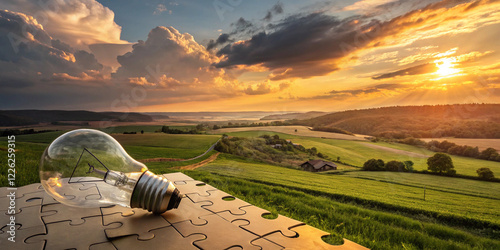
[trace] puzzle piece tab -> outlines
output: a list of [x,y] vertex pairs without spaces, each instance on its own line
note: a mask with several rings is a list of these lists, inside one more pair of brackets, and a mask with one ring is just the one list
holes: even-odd
[[288,237],[292,237],[296,236],[296,232],[289,230],[289,228],[300,225],[304,225],[304,223],[284,216],[278,215],[277,219],[267,219],[262,217],[261,215],[270,214],[270,212],[255,206],[247,206],[239,208],[247,213],[240,215],[234,215],[229,212],[223,212],[218,215],[231,222],[242,220],[249,221],[248,225],[241,225],[239,226],[247,230],[260,236],[265,236],[265,235],[280,231],[283,235]]
[[21,225],[15,225],[15,242],[9,241],[8,239],[11,235],[7,232],[10,230],[10,226],[6,225],[1,229],[6,235],[0,236],[0,246],[2,246],[2,249],[30,250],[35,249],[40,249],[40,250],[44,248],[44,242],[38,242],[31,244],[25,243],[25,239],[34,235],[47,233],[46,232],[45,226],[39,226],[21,229]]
[[184,221],[191,221],[192,224],[197,225],[203,225],[208,223],[204,220],[198,217],[212,214],[211,212],[206,210],[201,206],[211,205],[211,202],[205,202],[193,203],[189,198],[183,198],[179,205],[178,209],[173,209],[166,212],[161,215],[168,221],[168,222],[172,224]]
[[[322,236],[330,235],[326,232],[307,225],[303,225],[292,228],[293,231],[297,232],[298,236],[292,238],[286,237],[279,232],[274,233],[264,237],[265,238],[273,242],[282,246],[287,249],[308,249],[341,250],[367,250],[369,249],[350,241],[344,238],[344,244],[336,246],[328,244],[321,239]],[[253,243],[258,244],[258,241]]]
[[171,225],[174,227],[185,237],[196,234],[201,234],[208,237],[204,240],[195,241],[194,244],[203,249],[226,249],[232,247],[240,247],[244,249],[260,249],[260,247],[251,244],[252,241],[259,237],[234,225],[215,214],[211,215],[199,217],[209,222],[205,225],[201,226],[194,226],[191,222],[187,221]]
[[95,217],[90,217],[84,218],[85,222],[83,224],[75,226],[70,225],[70,221],[66,221],[55,223],[46,224],[47,233],[45,234],[35,235],[26,239],[26,243],[34,243],[46,240],[45,249],[88,249],[92,245],[109,241],[104,232],[105,228],[110,228],[102,225],[102,219],[99,215]]
[[186,195],[189,194],[197,194],[201,196],[208,196],[211,194],[207,192],[217,190],[216,188],[207,184],[203,182],[197,181],[177,181],[173,183],[181,193]]
[[70,221],[70,225],[79,225],[84,223],[86,221],[82,218],[87,217],[100,216],[101,212],[100,208],[85,208],[73,207],[62,204],[53,204],[49,205],[44,205],[42,208],[42,212],[49,212],[51,211],[58,212],[51,215],[41,216],[45,224],[64,221]]
[[134,215],[124,216],[120,213],[111,214],[103,216],[103,222],[104,226],[113,224],[122,225],[119,227],[105,230],[106,236],[111,239],[114,238],[131,235],[138,235],[138,239],[142,240],[146,240],[154,238],[154,234],[149,231],[160,228],[170,226],[170,223],[165,220],[162,216],[153,214],[145,210],[139,209],[134,209]]
[[245,214],[245,211],[239,209],[242,207],[252,205],[239,199],[224,192],[219,190],[214,190],[212,191],[206,191],[211,195],[207,196],[201,196],[198,194],[188,194],[187,196],[195,203],[208,201],[212,202],[212,205],[207,205],[201,206],[204,208],[214,213],[219,213],[225,211],[229,211],[233,214],[237,215],[241,215]]
[[150,240],[138,240],[136,236],[130,236],[118,238],[112,241],[115,246],[119,249],[128,249],[132,246],[136,249],[185,249],[187,250],[192,249],[194,250],[199,249],[193,245],[193,242],[196,241],[205,239],[205,236],[200,234],[196,234],[185,238],[171,226],[153,230],[150,231],[156,236]]

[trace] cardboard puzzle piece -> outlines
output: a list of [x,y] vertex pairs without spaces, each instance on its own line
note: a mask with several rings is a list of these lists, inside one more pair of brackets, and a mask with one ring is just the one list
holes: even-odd
[[[89,250],[117,250],[117,248],[110,242],[106,242],[102,243],[99,243],[91,245],[90,244]],[[127,247],[130,248],[132,246],[134,246],[134,244],[130,245]]]
[[46,224],[46,234],[35,235],[26,239],[26,243],[30,244],[42,241],[45,241],[45,249],[88,249],[92,245],[100,243],[109,242],[104,231],[107,227],[102,225],[102,216],[96,216],[94,217],[88,217],[84,218],[85,222],[83,224],[75,226],[71,225],[69,221],[65,221],[54,223]]
[[40,226],[32,227],[24,229],[21,229],[21,225],[15,225],[15,238],[15,242],[9,241],[7,238],[13,236],[9,232],[11,227],[7,225],[1,229],[6,235],[0,236],[0,246],[4,249],[28,250],[35,249],[43,249],[44,245],[44,242],[38,242],[33,244],[29,244],[25,243],[25,239],[32,236],[32,235],[43,234],[46,232],[45,226]]
[[264,236],[276,232],[281,232],[284,236],[291,237],[297,236],[295,232],[288,229],[299,225],[304,225],[304,223],[284,216],[280,215],[275,219],[266,219],[261,216],[272,213],[264,209],[254,206],[247,206],[239,208],[247,213],[240,215],[234,215],[229,212],[223,212],[218,215],[231,222],[235,222],[243,220],[249,223],[246,225],[240,225],[240,227],[245,229],[260,236]]
[[283,247],[272,242],[264,238],[259,238],[251,242],[251,244],[255,245],[265,250],[279,250],[284,249]]
[[172,182],[183,181],[190,181],[194,180],[194,179],[180,172],[176,172],[174,173],[164,174],[163,176],[168,180]]
[[123,217],[134,215],[135,213],[134,211],[138,209],[134,209],[121,206],[117,205],[113,205],[111,206],[105,207],[101,207],[101,212],[103,216],[117,213],[121,213]]
[[[67,189],[65,193],[64,194],[65,198],[69,200],[78,199],[100,199],[101,197],[100,193],[95,183],[73,183],[74,188],[70,189]],[[76,186],[79,185],[81,186]]]
[[219,213],[225,211],[229,211],[235,215],[242,215],[246,212],[240,209],[242,207],[252,205],[239,199],[224,192],[219,190],[214,190],[212,191],[206,191],[211,195],[207,196],[201,196],[198,194],[190,194],[186,195],[194,202],[197,203],[207,201],[213,202],[211,205],[207,205],[201,206],[204,208],[214,213]]
[[210,205],[213,203],[207,201],[205,202],[193,203],[189,198],[183,198],[180,203],[178,208],[170,210],[162,214],[162,215],[168,222],[172,224],[190,220],[192,224],[197,225],[203,225],[208,222],[198,217],[212,214],[211,212],[206,210],[201,206]]
[[302,225],[290,229],[298,233],[298,237],[292,237],[294,238],[287,237],[278,232],[263,237],[277,244],[282,246],[287,249],[307,249],[344,250],[367,250],[369,249],[350,241],[344,238],[344,244],[335,246],[327,243],[322,240],[321,237],[329,235],[329,233],[315,228],[307,225]]
[[53,214],[56,212],[41,213],[41,205],[36,206],[32,206],[28,207],[20,208],[19,212],[13,215],[8,214],[4,214],[0,215],[0,225],[7,225],[10,221],[10,217],[13,216],[15,217],[15,223],[20,225],[21,229],[25,229],[40,226],[45,226],[40,216]]
[[234,225],[215,214],[211,215],[200,217],[209,222],[205,225],[201,226],[197,226],[188,221],[183,222],[171,225],[174,227],[185,237],[196,234],[201,234],[206,236],[205,240],[194,241],[194,244],[201,249],[226,249],[232,247],[240,247],[244,249],[260,249],[260,247],[251,244],[251,242],[259,237]]
[[45,224],[64,221],[70,221],[70,225],[79,225],[85,223],[84,217],[100,216],[101,212],[100,208],[85,208],[73,207],[62,204],[51,204],[42,206],[42,212],[48,212],[52,211],[57,212],[51,215],[46,215],[42,216],[42,220],[46,223]]
[[171,226],[166,227],[152,230],[150,231],[156,236],[150,240],[138,240],[136,235],[118,238],[112,241],[115,246],[119,249],[130,249],[132,245],[134,249],[180,249],[187,250],[191,249],[195,250],[199,248],[193,245],[193,242],[205,239],[206,237],[201,234],[195,234],[188,237],[184,237]]
[[170,226],[170,223],[165,220],[162,216],[153,214],[145,210],[139,209],[134,209],[134,215],[124,216],[120,213],[111,214],[103,216],[103,225],[120,224],[122,225],[116,228],[110,229],[105,230],[106,235],[109,239],[125,236],[134,235],[138,235],[138,239],[142,240],[146,240],[154,238],[154,234],[149,231],[160,228]]
[[216,188],[205,183],[200,181],[176,181],[178,182],[174,182],[175,187],[179,189],[180,193],[185,195],[190,194],[197,194],[201,196],[208,196],[211,194],[207,191],[212,191],[217,190]]

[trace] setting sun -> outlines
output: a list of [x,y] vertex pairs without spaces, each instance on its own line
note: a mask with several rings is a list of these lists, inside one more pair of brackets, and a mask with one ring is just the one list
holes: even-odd
[[455,76],[459,73],[461,72],[461,70],[456,68],[455,67],[457,62],[456,58],[443,58],[433,61],[438,69],[435,73],[444,78]]

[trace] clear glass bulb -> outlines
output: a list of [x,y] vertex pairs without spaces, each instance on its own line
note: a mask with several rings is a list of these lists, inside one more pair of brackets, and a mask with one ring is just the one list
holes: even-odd
[[101,131],[89,129],[80,129],[68,132],[55,139],[47,148],[42,156],[40,164],[40,176],[43,187],[56,200],[67,205],[81,207],[97,207],[112,204],[117,204],[125,207],[142,208],[154,213],[162,213],[170,209],[177,208],[183,196],[173,184],[165,178],[154,174],[143,164],[131,158],[117,141],[109,135]]

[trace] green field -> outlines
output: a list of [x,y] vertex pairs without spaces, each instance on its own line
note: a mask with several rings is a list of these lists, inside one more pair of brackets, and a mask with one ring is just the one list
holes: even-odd
[[[347,167],[343,170],[320,173],[313,173],[261,163],[251,159],[245,159],[222,153],[216,161],[195,170],[183,171],[197,180],[201,180],[257,206],[301,221],[331,233],[324,241],[341,245],[343,237],[373,249],[500,249],[500,183],[412,173],[366,172]],[[187,159],[202,153],[219,139],[221,135],[175,135],[147,133],[134,135],[112,134],[135,159],[162,158],[178,158]],[[314,147],[333,158],[341,157],[341,161],[355,165],[360,165],[369,158],[380,158],[386,160],[413,160],[417,169],[425,169],[425,157],[412,157],[381,149],[367,146],[368,142],[363,142],[303,137],[279,133],[281,138],[289,139],[306,147]],[[45,147],[62,132],[16,136],[16,153],[17,185],[23,185],[38,182],[38,162]],[[172,167],[196,163],[209,157],[212,152],[199,159],[182,162],[154,162],[146,164],[152,171],[159,174],[179,171]],[[475,169],[491,162],[460,157],[453,157],[458,173],[475,175]],[[433,152],[402,144],[374,143],[377,145],[431,156]],[[6,187],[6,157],[0,157],[0,184]],[[278,134],[273,132],[237,132],[229,135],[253,137],[264,134]],[[499,176],[497,163],[488,166]],[[0,151],[6,153],[6,145],[1,144]]]
[[[340,161],[350,164],[361,167],[365,161],[372,158],[381,159],[387,162],[393,160],[404,161],[411,160],[416,165],[412,166],[417,170],[423,170],[427,169],[427,158],[431,156],[435,153],[426,149],[403,144],[396,143],[376,142],[378,143],[368,142],[340,140],[304,137],[293,135],[259,131],[247,131],[243,132],[227,133],[231,136],[252,137],[257,137],[266,134],[270,135],[277,134],[282,138],[289,139],[296,143],[300,144],[307,148],[316,147],[318,151],[329,156],[333,159],[340,157]],[[477,176],[476,169],[484,167],[489,168],[494,172],[495,176],[500,176],[500,162],[482,160],[458,156],[451,156],[456,170],[458,174],[473,176]],[[411,156],[389,151],[383,149],[370,147],[369,145],[381,146],[391,149],[401,150],[422,155],[422,157]]]

